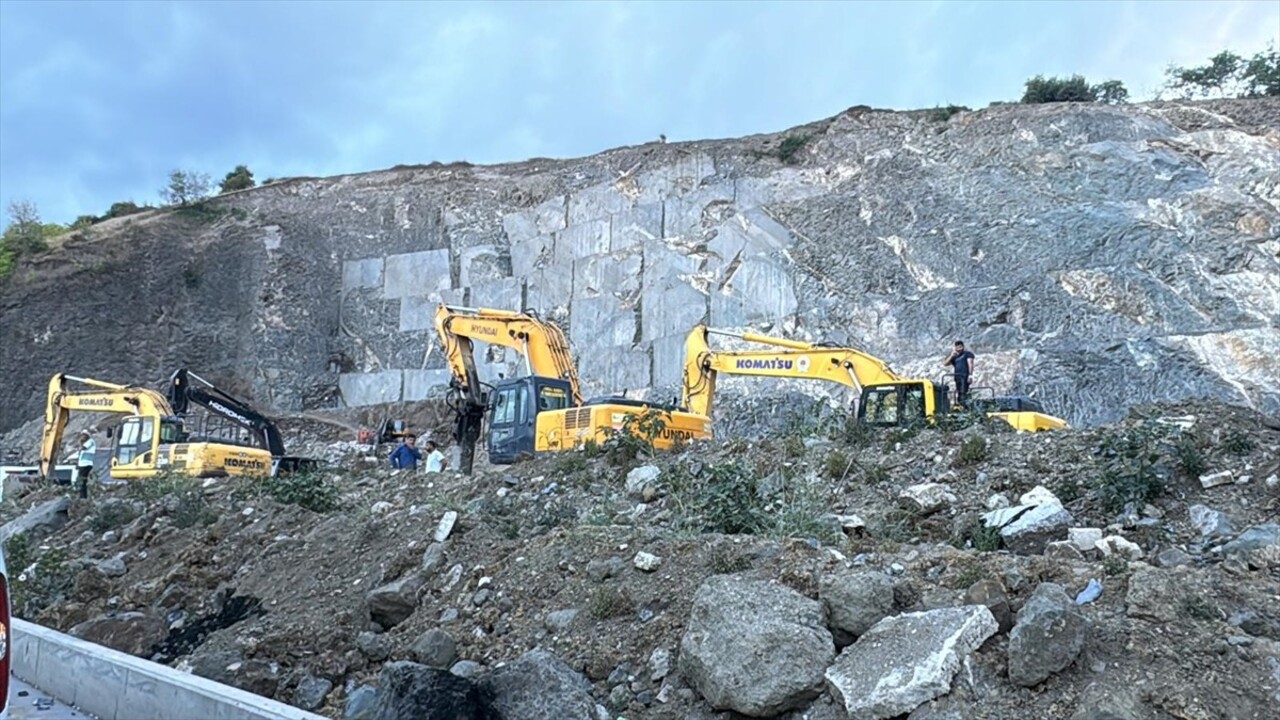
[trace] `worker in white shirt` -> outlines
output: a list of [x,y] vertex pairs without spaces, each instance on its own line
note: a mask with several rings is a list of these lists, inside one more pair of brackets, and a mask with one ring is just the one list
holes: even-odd
[[438,448],[435,442],[428,440],[423,447],[427,451],[425,463],[425,472],[443,472],[446,461],[444,456]]
[[83,430],[78,433],[79,449],[69,454],[66,461],[76,460],[76,478],[81,498],[88,498],[88,480],[93,469],[96,452],[96,443],[89,431]]

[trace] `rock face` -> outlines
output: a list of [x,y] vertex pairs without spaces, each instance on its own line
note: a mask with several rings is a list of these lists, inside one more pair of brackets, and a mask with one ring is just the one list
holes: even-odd
[[383,668],[375,701],[365,717],[371,720],[401,720],[406,717],[419,720],[499,720],[492,713],[480,690],[468,680],[441,669],[422,666],[415,663],[401,661],[386,664]]
[[900,615],[884,619],[842,652],[836,662],[826,672],[825,677],[832,694],[843,704],[850,717],[883,720],[908,713],[923,703],[950,692],[952,680],[967,655],[979,647],[998,630],[997,622],[987,607],[970,605]]
[[696,690],[716,709],[733,711],[752,717],[769,717],[803,705],[820,694],[823,672],[836,654],[831,634],[824,625],[821,605],[791,590],[771,583],[720,574],[705,581],[696,594],[680,647],[679,668]]
[[1049,583],[1040,584],[1017,614],[1017,621],[1010,634],[1008,653],[1008,674],[1012,682],[1027,687],[1036,685],[1069,666],[1079,654],[1085,642],[1087,623],[1075,604],[1060,585]]
[[820,599],[828,615],[828,624],[838,643],[847,645],[893,611],[894,602],[893,580],[881,572],[866,572],[834,575],[823,577],[819,586]]
[[593,718],[596,706],[591,693],[592,687],[590,682],[553,653],[538,649],[526,653],[514,661],[496,669],[479,679],[479,685],[489,697],[495,720],[542,720],[546,718]]
[[[1267,197],[1280,160],[1274,141],[1280,99],[1189,103],[1011,105],[986,108],[937,123],[920,114],[853,109],[802,129],[740,140],[640,145],[582,159],[533,161],[479,169],[461,165],[405,168],[325,179],[297,178],[215,199],[211,207],[242,219],[208,224],[162,210],[97,225],[37,261],[64,269],[51,275],[23,262],[0,290],[0,384],[13,391],[0,408],[0,431],[39,417],[48,370],[83,357],[82,375],[153,385],[165,380],[156,369],[189,364],[221,384],[231,380],[286,410],[424,399],[444,391],[449,375],[438,352],[422,363],[436,302],[537,310],[566,326],[588,394],[679,385],[683,335],[698,321],[721,327],[768,323],[805,327],[799,334],[858,344],[906,374],[936,376],[937,327],[962,328],[992,386],[1033,394],[1075,425],[1120,418],[1131,403],[1205,395],[1280,410],[1276,379],[1276,235],[1280,212]],[[116,270],[138,267],[188,270],[182,283],[159,271],[122,290]],[[114,307],[112,322],[57,334],[87,308]],[[517,354],[507,351],[479,363],[483,381],[514,372]],[[809,137],[790,165],[762,148],[801,133]],[[98,353],[125,334],[148,353]],[[167,322],[157,326],[149,308],[164,306]],[[724,390],[763,386],[732,378]],[[86,246],[100,254],[77,266]]]

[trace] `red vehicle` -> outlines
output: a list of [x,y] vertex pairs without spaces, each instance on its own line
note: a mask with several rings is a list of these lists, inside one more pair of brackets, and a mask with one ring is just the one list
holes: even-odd
[[8,714],[10,683],[12,631],[11,626],[11,609],[9,591],[9,579],[2,545],[0,545],[0,720],[7,720]]

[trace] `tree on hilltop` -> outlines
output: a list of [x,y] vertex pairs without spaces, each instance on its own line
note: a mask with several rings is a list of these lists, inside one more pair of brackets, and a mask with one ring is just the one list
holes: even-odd
[[207,174],[193,171],[185,171],[176,169],[170,172],[168,186],[161,189],[160,194],[167,204],[174,205],[186,205],[191,202],[203,199],[210,193],[212,182]]
[[255,186],[255,182],[251,171],[244,165],[237,165],[232,172],[227,173],[220,185],[220,193],[224,193],[251,188]]

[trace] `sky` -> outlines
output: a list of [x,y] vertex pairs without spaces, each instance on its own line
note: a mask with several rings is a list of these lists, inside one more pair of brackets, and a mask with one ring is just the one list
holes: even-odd
[[332,175],[437,161],[504,162],[537,157],[575,157],[667,136],[670,142],[779,131],[830,116],[854,105],[907,110],[954,104],[975,107],[1019,98],[1029,76],[1083,74],[1092,82],[1120,78],[1135,99],[1149,99],[1161,84],[1167,64],[1196,65],[1225,48],[1248,56],[1280,41],[1280,0],[1211,1],[939,2],[458,2],[98,2],[0,0],[0,208],[15,200],[32,200],[46,222],[70,222],[80,215],[103,213],[114,201],[156,202],[172,168],[204,172],[217,181],[237,164],[248,165],[257,178]]

